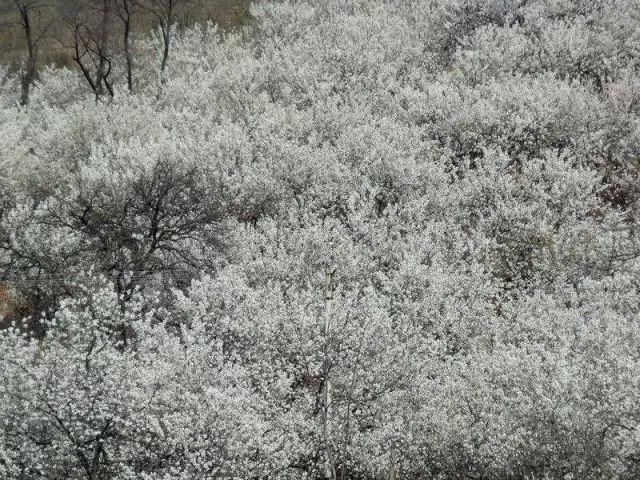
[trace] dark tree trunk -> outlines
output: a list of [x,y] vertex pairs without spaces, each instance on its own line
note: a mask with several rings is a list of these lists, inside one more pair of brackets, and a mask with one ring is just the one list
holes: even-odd
[[30,88],[36,77],[37,71],[37,46],[34,37],[31,22],[29,5],[23,4],[17,4],[21,19],[21,23],[27,45],[27,50],[28,54],[26,63],[23,68],[21,75],[21,94],[20,105],[28,105],[29,99]]
[[161,64],[161,72],[164,73],[167,63],[170,51],[171,34],[170,30],[171,28],[171,20],[170,15],[165,25],[164,21],[161,26],[163,37],[163,54]]
[[131,32],[131,25],[130,16],[128,16],[125,23],[124,32],[124,49],[126,65],[127,75],[127,85],[129,93],[133,93],[133,58],[131,48],[131,40],[130,36]]

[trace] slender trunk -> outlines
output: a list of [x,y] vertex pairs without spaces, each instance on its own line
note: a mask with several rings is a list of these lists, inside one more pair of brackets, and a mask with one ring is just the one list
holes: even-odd
[[36,76],[37,47],[34,41],[30,18],[29,10],[27,6],[23,5],[20,8],[21,21],[27,45],[28,57],[21,76],[21,95],[20,104],[24,106],[28,104],[29,100],[30,87]]
[[98,63],[97,74],[95,83],[97,89],[96,96],[101,96],[104,94],[104,90],[107,86],[106,82],[107,68],[108,32],[109,34],[108,26],[110,10],[109,0],[102,0],[102,8],[100,26],[97,49],[98,55]]
[[161,66],[162,77],[164,81],[164,73],[167,64],[170,51],[171,41],[171,29],[174,22],[174,14],[175,0],[168,0],[168,3],[166,4],[165,17],[161,22],[161,26],[162,30],[164,43],[163,48],[163,54]]
[[164,79],[164,74],[166,67],[170,51],[171,33],[170,34],[171,24],[171,20],[169,16],[165,25],[164,22],[161,26],[163,37],[163,53],[161,63],[161,68],[162,76]]
[[331,412],[331,391],[330,368],[331,368],[329,355],[330,341],[331,313],[333,302],[333,286],[332,282],[333,272],[325,272],[325,305],[324,328],[323,361],[324,390],[323,405],[323,437],[325,445],[326,461],[326,476],[333,480],[337,480],[335,461],[330,439],[329,427]]
[[127,84],[129,93],[133,93],[133,60],[132,51],[131,28],[131,18],[133,5],[129,3],[129,0],[124,0],[123,5],[125,10],[124,25],[124,30],[123,45],[124,49],[127,74]]
[[81,46],[83,43],[82,38],[81,29],[80,25],[75,25],[74,36],[75,45],[74,43],[75,50],[74,61],[76,62],[95,95],[97,103],[99,98],[98,91],[95,83],[88,69],[85,65],[82,60],[83,53],[80,52]]
[[133,80],[132,76],[133,64],[133,60],[131,51],[130,36],[130,24],[128,20],[125,26],[124,41],[125,57],[127,73],[127,84],[129,92],[133,94]]
[[392,441],[392,443],[390,449],[390,457],[389,476],[389,480],[396,480],[396,467],[395,450],[395,446]]

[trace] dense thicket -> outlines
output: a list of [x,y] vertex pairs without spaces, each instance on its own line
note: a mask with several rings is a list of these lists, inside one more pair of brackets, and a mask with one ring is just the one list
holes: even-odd
[[222,35],[212,24],[173,35],[172,55],[161,73],[162,37],[138,40],[133,94],[128,94],[125,58],[113,57],[114,96],[97,97],[78,74],[66,69],[42,71],[26,107],[18,106],[21,80],[8,76],[0,88],[0,269],[11,296],[0,341],[0,477],[10,479],[212,479],[216,478],[455,479],[632,479],[640,477],[640,80],[640,4],[634,0],[263,0],[252,7],[252,26]]

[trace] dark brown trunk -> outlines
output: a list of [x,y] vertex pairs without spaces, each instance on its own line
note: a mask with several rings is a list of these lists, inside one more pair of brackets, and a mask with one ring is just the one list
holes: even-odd
[[124,35],[124,48],[126,65],[127,73],[127,81],[128,91],[133,94],[133,61],[131,49],[130,26],[130,16],[128,16],[125,22]]
[[107,63],[109,31],[110,0],[102,0],[102,8],[97,49],[99,58],[98,63],[97,74],[95,83],[96,87],[96,96],[101,97],[105,92],[105,87],[108,88],[107,79],[108,74],[107,71],[108,65]]
[[27,50],[28,54],[26,63],[23,69],[21,77],[21,94],[20,105],[28,105],[29,99],[30,88],[36,76],[37,60],[37,46],[34,41],[29,8],[25,5],[20,5],[19,7],[22,25],[27,45]]
[[161,73],[165,71],[167,63],[170,50],[170,40],[171,42],[170,32],[171,26],[170,21],[170,17],[166,24],[161,25],[164,45],[163,46],[163,54],[161,64]]
[[[164,73],[168,60],[170,52],[171,36],[171,29],[174,22],[174,14],[175,0],[168,0],[166,5],[165,18],[161,21],[161,25],[163,36],[164,44],[163,55],[161,65],[161,72]],[[163,77],[164,80],[164,74]]]

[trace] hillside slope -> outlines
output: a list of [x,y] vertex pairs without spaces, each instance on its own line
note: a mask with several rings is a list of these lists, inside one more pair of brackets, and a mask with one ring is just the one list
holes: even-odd
[[640,2],[632,0],[265,0],[251,6],[251,23],[225,32],[212,24],[173,31],[170,54],[163,63],[163,38],[156,34],[137,37],[130,90],[124,56],[86,53],[88,77],[75,68],[43,69],[25,105],[19,105],[21,79],[11,75],[0,87],[0,280],[15,306],[0,333],[0,479],[174,480],[233,479],[636,480],[640,476]]

